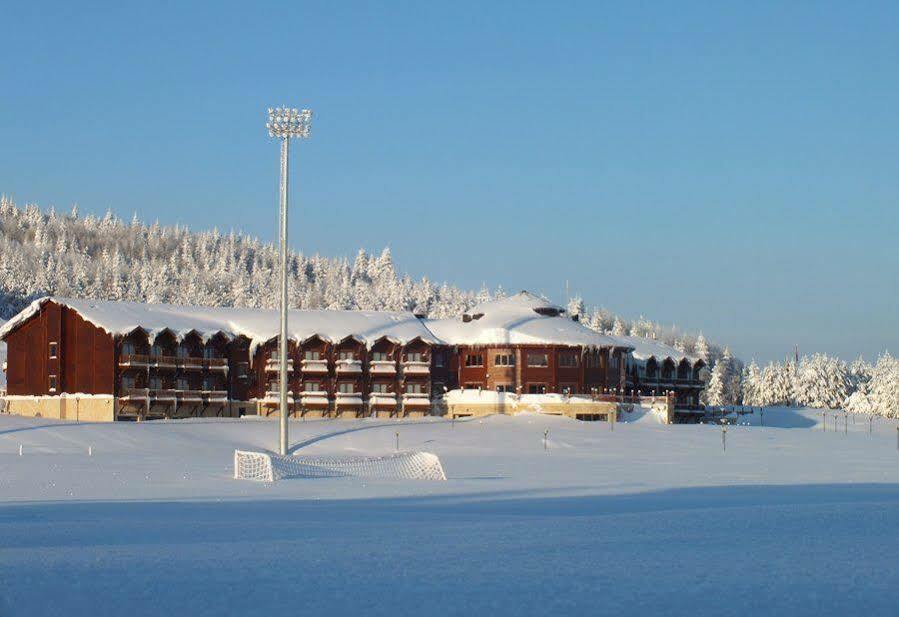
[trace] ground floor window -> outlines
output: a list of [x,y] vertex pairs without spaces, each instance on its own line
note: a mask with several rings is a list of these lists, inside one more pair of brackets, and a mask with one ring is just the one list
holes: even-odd
[[338,391],[342,393],[355,393],[356,391],[355,387],[355,383],[351,382],[343,382],[338,385]]
[[546,393],[546,384],[530,383],[528,386],[528,394],[542,394]]
[[372,393],[379,393],[383,394],[385,393],[389,393],[389,384],[385,383],[373,383],[372,386]]
[[308,381],[303,383],[304,391],[309,392],[321,392],[322,390],[321,383],[316,381]]
[[497,384],[496,387],[496,391],[499,392],[513,392],[513,388],[511,384]]
[[463,389],[478,389],[482,388],[483,384],[477,383],[468,383],[464,384]]

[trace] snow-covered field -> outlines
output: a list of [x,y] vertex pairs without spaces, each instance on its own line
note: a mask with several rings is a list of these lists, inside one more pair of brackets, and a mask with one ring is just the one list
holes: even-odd
[[899,460],[896,422],[874,421],[872,434],[861,417],[834,432],[832,412],[824,432],[821,411],[767,410],[763,428],[758,416],[744,418],[753,425],[728,427],[726,452],[720,426],[660,426],[651,415],[633,414],[615,426],[534,415],[464,421],[315,421],[291,423],[291,443],[308,454],[384,454],[393,452],[398,431],[401,448],[435,452],[449,476],[446,482],[369,480],[341,478],[254,483],[231,479],[233,450],[274,447],[278,423],[264,420],[208,420],[90,425],[0,415],[0,615],[267,615],[285,613],[309,615],[604,614],[627,615],[896,615],[899,598]]

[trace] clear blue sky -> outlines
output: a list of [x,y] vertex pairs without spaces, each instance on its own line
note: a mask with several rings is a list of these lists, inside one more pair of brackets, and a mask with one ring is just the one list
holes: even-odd
[[851,356],[899,350],[899,7],[895,2],[651,3],[292,3],[174,4],[145,2],[102,8],[91,3],[3,3],[3,40],[0,56],[0,191],[26,202],[129,216],[199,228],[237,228],[270,240],[276,228],[277,149],[264,132],[265,108],[281,103],[314,108],[313,138],[294,151],[292,245],[305,252],[341,256],[390,244],[400,269],[467,287],[528,288],[561,300],[565,280],[588,301],[633,318],[641,314],[731,343],[737,355],[765,360],[785,356],[793,346]]

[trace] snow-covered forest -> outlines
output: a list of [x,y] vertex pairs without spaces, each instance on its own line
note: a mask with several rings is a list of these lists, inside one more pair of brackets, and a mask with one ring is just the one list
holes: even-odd
[[[277,303],[277,246],[237,232],[223,233],[217,230],[194,232],[185,227],[143,223],[135,218],[128,224],[109,212],[101,218],[91,215],[80,217],[75,206],[68,215],[29,204],[20,210],[10,198],[0,196],[0,318],[10,318],[33,299],[43,295],[217,306],[274,307]],[[376,256],[360,250],[353,260],[290,253],[289,262],[291,306],[298,308],[409,310],[436,318],[459,315],[478,302],[505,295],[502,288],[465,291],[445,283],[438,285],[426,278],[416,280],[397,272],[388,247]],[[715,359],[723,353],[718,347],[672,327],[664,327],[643,317],[629,322],[602,308],[587,309],[580,297],[570,300],[568,309],[590,327],[600,331],[656,338],[692,352],[699,341]]]

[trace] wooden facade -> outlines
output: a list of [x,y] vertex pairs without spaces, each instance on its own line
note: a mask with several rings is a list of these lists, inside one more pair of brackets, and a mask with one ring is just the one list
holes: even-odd
[[[425,415],[430,412],[433,399],[457,388],[506,391],[521,394],[650,394],[674,391],[680,403],[690,405],[698,403],[700,365],[653,359],[639,366],[629,360],[629,347],[594,347],[563,345],[443,345],[419,337],[402,343],[385,336],[367,344],[353,335],[334,342],[316,334],[302,341],[288,341],[288,387],[291,414],[340,417]],[[138,419],[159,417],[265,415],[277,414],[279,365],[277,337],[256,346],[246,337],[217,332],[157,330],[151,333],[141,328],[113,335],[83,318],[77,311],[52,299],[43,303],[38,311],[6,332],[8,395],[53,397],[63,394],[112,395],[117,419]]]

